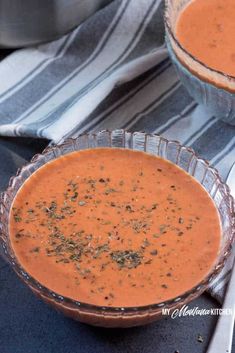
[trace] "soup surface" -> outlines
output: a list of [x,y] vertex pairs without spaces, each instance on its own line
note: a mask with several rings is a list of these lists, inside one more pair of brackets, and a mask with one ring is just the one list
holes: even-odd
[[220,223],[216,208],[211,198],[198,182],[178,167],[160,158],[141,152],[122,149],[101,148],[75,152],[57,159],[43,166],[26,181],[17,194],[12,206],[10,218],[10,237],[13,249],[23,268],[43,285],[60,294],[83,302],[109,306],[137,306],[160,302],[174,297],[190,289],[198,283],[207,275],[214,263],[219,250],[221,235]]
[[211,68],[229,75],[235,76],[235,47],[234,43],[235,33],[235,0],[192,0],[185,8],[180,15],[176,27],[176,36],[183,47],[196,58]]

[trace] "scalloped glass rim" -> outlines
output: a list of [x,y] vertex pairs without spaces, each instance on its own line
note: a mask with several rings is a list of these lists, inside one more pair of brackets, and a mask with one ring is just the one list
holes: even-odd
[[[175,36],[174,32],[172,29],[170,22],[169,12],[170,2],[173,0],[165,0],[164,20],[166,28],[168,32],[170,38],[178,48],[180,48],[185,55],[187,57],[191,58],[191,60],[199,65],[199,67],[202,66],[200,67],[209,71],[207,72],[213,73],[217,75],[224,81],[224,79],[228,80],[228,89],[235,89],[235,80],[235,76],[230,75],[226,74],[223,72],[212,68],[208,66],[207,65],[196,58],[183,47],[179,42]],[[218,88],[215,84],[214,82],[208,82],[213,85],[215,85],[217,89]],[[227,90],[226,89],[225,85],[220,88],[222,89]],[[232,83],[234,86],[233,88],[229,87]]]
[[[198,157],[192,149],[181,145],[178,141],[168,140],[156,134],[148,134],[141,132],[137,132],[131,133],[124,130],[116,130],[112,131],[104,130],[99,132],[83,134],[75,139],[67,139],[64,143],[48,147],[40,154],[35,155],[30,162],[20,169],[18,171],[16,176],[10,179],[9,186],[5,192],[1,194],[0,207],[0,242],[3,248],[4,252],[3,256],[11,265],[19,277],[32,289],[39,293],[45,298],[52,299],[62,305],[67,305],[71,308],[85,311],[111,314],[120,313],[125,314],[144,313],[165,307],[171,308],[182,302],[188,302],[201,294],[208,286],[211,281],[218,275],[231,251],[235,233],[234,227],[235,223],[234,201],[231,195],[228,187],[221,179],[216,169],[210,166],[206,160]],[[149,139],[155,139],[159,142],[156,146],[159,152],[154,155],[159,155],[167,159],[167,147],[175,145],[177,154],[176,159],[178,160],[182,151],[190,154],[191,158],[189,164],[194,161],[193,169],[195,173],[198,162],[206,168],[204,173],[203,180],[205,179],[207,173],[211,172],[215,177],[218,183],[215,194],[220,186],[223,192],[224,198],[228,201],[229,207],[229,228],[231,232],[230,236],[223,251],[221,258],[205,279],[196,286],[181,295],[177,297],[160,303],[136,307],[119,307],[99,306],[76,301],[70,298],[62,296],[45,287],[27,273],[18,262],[11,247],[8,234],[8,218],[12,202],[16,194],[21,186],[36,170],[49,161],[76,150],[96,147],[129,148],[146,151],[147,144]],[[112,144],[116,137],[120,144],[122,138],[122,145],[118,146]],[[135,138],[141,142],[137,149],[134,145]],[[92,143],[87,147],[81,146],[85,140],[87,144]],[[12,201],[7,203],[8,197],[14,195]],[[38,166],[32,171],[32,170],[37,162]],[[147,151],[147,153],[153,153],[154,151]],[[45,157],[49,158],[45,163]],[[4,233],[4,225],[7,227]],[[166,152],[166,157],[162,156]]]

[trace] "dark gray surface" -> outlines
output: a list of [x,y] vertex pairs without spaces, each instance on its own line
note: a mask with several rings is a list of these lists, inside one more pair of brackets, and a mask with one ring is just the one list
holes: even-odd
[[[118,329],[104,329],[91,327],[76,322],[61,315],[36,298],[31,292],[17,277],[8,265],[0,258],[0,353],[104,353],[108,352],[117,353],[173,353],[177,350],[181,353],[205,353],[212,333],[216,323],[217,318],[212,316],[185,317],[176,319],[166,318],[147,326],[122,330]],[[8,183],[9,177],[15,173],[17,169],[24,164],[36,153],[40,152],[46,145],[46,141],[12,138],[0,138],[0,190],[5,189]],[[219,306],[209,295],[205,294],[189,305],[192,307],[197,306],[201,308],[214,308]],[[203,335],[203,343],[198,342],[198,335]],[[235,352],[235,344],[232,351]]]

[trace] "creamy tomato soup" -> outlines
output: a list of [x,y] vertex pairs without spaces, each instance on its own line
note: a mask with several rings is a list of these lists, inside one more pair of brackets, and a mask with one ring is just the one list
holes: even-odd
[[180,15],[176,27],[176,36],[183,47],[196,58],[211,68],[228,75],[235,76],[235,47],[234,43],[235,37],[235,0],[192,0],[185,8]]
[[62,295],[79,301],[104,306],[138,306],[161,302],[179,295],[190,289],[201,281],[209,272],[215,262],[220,247],[221,231],[219,217],[213,201],[201,185],[185,172],[168,161],[145,153],[123,149],[100,148],[75,152],[59,158],[45,165],[35,172],[23,185],[16,196],[10,213],[10,239],[14,251],[23,268],[43,285]]

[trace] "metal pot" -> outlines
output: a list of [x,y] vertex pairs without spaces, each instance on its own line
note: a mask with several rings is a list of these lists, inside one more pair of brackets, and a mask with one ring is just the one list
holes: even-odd
[[75,27],[99,9],[113,0],[0,0],[0,47],[6,47],[10,48],[26,46],[48,41],[55,39],[69,31]]

